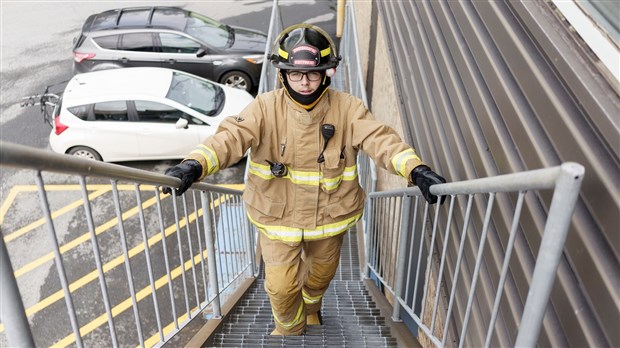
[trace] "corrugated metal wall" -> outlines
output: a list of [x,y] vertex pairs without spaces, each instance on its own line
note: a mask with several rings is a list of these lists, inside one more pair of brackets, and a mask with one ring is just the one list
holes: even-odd
[[[558,165],[563,162],[574,161],[586,166],[586,175],[565,249],[565,257],[558,271],[552,299],[539,340],[539,346],[562,346],[585,347],[620,346],[619,322],[620,256],[620,204],[619,200],[620,164],[619,156],[620,142],[619,124],[620,104],[617,82],[598,69],[596,60],[548,1],[381,1],[373,4],[378,20],[385,30],[397,92],[401,101],[400,112],[407,139],[434,168],[452,181],[470,179]],[[520,305],[527,295],[526,285],[530,278],[546,211],[550,202],[550,196],[528,195],[522,228],[527,236],[517,242],[512,261],[512,277],[502,305],[502,328],[494,337],[493,346],[506,346],[514,342],[520,316]],[[477,293],[479,309],[492,305],[492,293],[483,289],[496,281],[501,264],[495,262],[491,250],[505,245],[507,236],[492,234],[487,245],[486,271]],[[492,222],[498,230],[510,227],[512,201],[501,201]],[[480,346],[484,342],[485,328],[470,324],[467,346]],[[386,62],[369,62],[370,71],[377,64]],[[480,210],[475,223],[480,223],[483,217]],[[457,322],[454,329],[458,331],[462,323]],[[448,272],[445,280],[449,282],[452,273]],[[476,254],[472,247],[468,254]],[[369,94],[381,92],[369,90]]]

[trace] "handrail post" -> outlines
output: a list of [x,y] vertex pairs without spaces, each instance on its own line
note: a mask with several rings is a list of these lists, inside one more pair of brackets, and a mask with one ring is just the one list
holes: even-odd
[[370,278],[370,269],[369,264],[371,261],[371,240],[372,236],[371,233],[371,229],[374,224],[374,218],[375,214],[372,214],[376,200],[367,197],[368,201],[365,214],[369,215],[365,219],[364,229],[365,241],[365,258],[364,263],[363,278],[367,279]]
[[203,220],[205,232],[205,241],[207,252],[207,259],[209,275],[209,284],[211,289],[211,293],[214,294],[213,305],[213,318],[218,319],[222,317],[219,290],[218,278],[214,242],[211,215],[211,208],[210,210],[211,202],[209,197],[205,191],[201,191],[201,199],[203,214]]
[[409,211],[411,210],[411,205],[412,197],[406,194],[402,196],[403,201],[401,207],[401,225],[399,233],[399,242],[398,261],[396,271],[396,275],[394,293],[395,298],[393,307],[392,320],[396,322],[402,321],[400,318],[400,301],[405,275],[405,255],[408,243],[406,241],[407,235],[409,231],[410,227]]
[[559,175],[556,181],[554,192],[540,247],[538,253],[532,278],[519,328],[519,332],[515,343],[515,347],[535,347],[538,338],[559,264],[573,213],[579,193],[584,174],[584,167],[578,164],[569,162],[561,165]]
[[0,280],[0,311],[0,317],[5,327],[5,332],[10,346],[19,347],[35,347],[34,341],[25,310],[14,273],[8,252],[3,238],[0,238]]

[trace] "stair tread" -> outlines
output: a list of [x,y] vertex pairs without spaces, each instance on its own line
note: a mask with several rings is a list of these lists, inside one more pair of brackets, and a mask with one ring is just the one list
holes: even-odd
[[233,311],[227,315],[218,333],[213,336],[209,343],[210,347],[340,347],[350,346],[355,348],[370,347],[398,347],[397,342],[365,286],[359,278],[359,271],[355,233],[350,231],[345,237],[340,265],[336,276],[325,293],[322,309],[323,325],[307,326],[305,334],[300,336],[270,336],[275,327],[269,300],[264,290],[264,279],[258,278],[251,288],[246,292]]

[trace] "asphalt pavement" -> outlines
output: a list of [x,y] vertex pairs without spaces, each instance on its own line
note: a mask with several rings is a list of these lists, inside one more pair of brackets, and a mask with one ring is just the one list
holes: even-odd
[[[0,6],[1,25],[0,38],[0,140],[49,151],[48,138],[51,127],[44,122],[38,107],[19,107],[22,97],[41,93],[48,86],[68,81],[73,75],[71,50],[73,37],[78,35],[82,24],[88,15],[118,6],[119,3],[88,1],[7,2],[1,1]],[[65,320],[67,313],[62,300],[51,300],[60,288],[54,262],[49,258],[51,248],[34,183],[35,171],[2,167],[0,171],[0,229],[5,240],[15,270],[20,270],[18,281],[28,313],[31,324],[40,345],[50,345],[56,342],[45,339],[61,335],[69,335],[70,327]],[[80,196],[75,177],[44,173],[46,183],[53,192],[49,197],[51,206],[57,213],[57,238],[60,244],[76,243],[73,238],[89,229],[77,220],[83,219],[84,210],[79,207]],[[225,23],[264,31],[268,30],[272,1],[231,1],[193,1],[174,4],[209,16]],[[336,1],[280,1],[284,27],[301,22],[307,22],[318,25],[335,37],[336,28],[335,23]],[[89,193],[97,203],[95,213],[98,221],[108,221],[113,210],[108,183],[100,179]],[[93,249],[85,239],[84,243],[71,245],[72,251],[65,256],[71,258],[71,263],[85,266],[71,271],[78,275],[89,274]],[[205,179],[209,183],[243,184],[245,159],[238,164]],[[125,166],[162,173],[178,161],[139,161],[118,163]],[[171,5],[171,2],[130,2],[131,6],[150,5]],[[119,242],[112,239],[103,239],[102,248],[113,249]],[[133,210],[130,200],[134,198],[130,195],[123,199],[123,206]],[[6,346],[3,329],[0,325],[0,346]],[[98,330],[90,334],[90,342],[97,342]],[[84,287],[96,291],[97,285],[95,281]],[[93,299],[79,297],[79,301],[86,303]],[[132,331],[119,333],[133,335]],[[113,296],[123,296],[120,291]]]

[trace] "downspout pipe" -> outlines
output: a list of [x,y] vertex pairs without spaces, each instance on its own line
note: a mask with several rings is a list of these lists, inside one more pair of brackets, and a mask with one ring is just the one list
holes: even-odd
[[345,0],[337,0],[337,23],[336,34],[337,38],[341,38],[342,36],[344,24],[345,2]]

